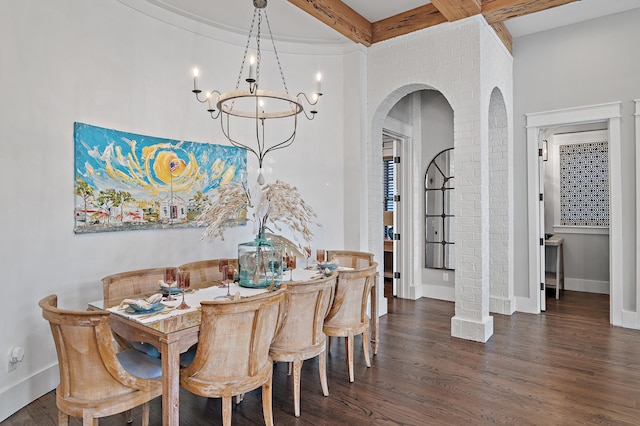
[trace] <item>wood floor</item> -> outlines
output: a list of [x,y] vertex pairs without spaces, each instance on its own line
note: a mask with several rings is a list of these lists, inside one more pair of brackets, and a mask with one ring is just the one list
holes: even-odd
[[[329,397],[323,397],[317,373],[317,361],[306,362],[302,368],[301,417],[294,418],[290,378],[285,364],[277,364],[274,373],[274,419],[276,425],[539,425],[640,425],[640,331],[609,326],[608,296],[565,291],[560,300],[548,297],[548,311],[541,315],[517,313],[511,316],[494,315],[494,334],[485,345],[450,337],[450,320],[454,313],[453,303],[427,299],[415,301],[390,299],[389,314],[380,319],[381,347],[370,368],[366,368],[361,350],[356,351],[355,383],[348,383],[342,342],[335,344],[328,359]],[[221,424],[221,400],[201,398],[181,390],[181,425]],[[27,406],[0,424],[4,426],[31,425],[47,426],[56,424],[55,395],[52,391]],[[263,425],[260,391],[253,391],[233,411],[233,425]],[[151,425],[161,425],[160,399],[152,401]],[[99,421],[102,426],[124,425],[124,416],[117,415]],[[140,424],[140,409],[134,411],[134,424]],[[71,425],[81,425],[80,419],[72,419]]]

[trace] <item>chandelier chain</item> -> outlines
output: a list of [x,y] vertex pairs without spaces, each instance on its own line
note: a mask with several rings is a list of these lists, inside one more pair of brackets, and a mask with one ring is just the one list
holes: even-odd
[[268,29],[276,59],[281,77],[283,84],[285,92],[285,93],[289,94],[288,88],[285,79],[278,53],[273,38],[267,13],[265,8],[265,17],[267,24]]
[[262,14],[261,10],[256,9],[258,12],[258,23],[256,41],[257,50],[256,55],[256,89],[260,88],[259,87],[260,79],[261,57],[261,48],[260,44],[261,36],[261,32]]
[[[245,47],[241,64],[235,88],[235,90],[238,90],[240,86],[240,82],[241,82],[245,64],[252,36],[255,23],[256,14],[258,13],[258,9],[255,9],[251,24],[250,26],[249,33]],[[259,33],[259,24],[258,26],[258,35]]]

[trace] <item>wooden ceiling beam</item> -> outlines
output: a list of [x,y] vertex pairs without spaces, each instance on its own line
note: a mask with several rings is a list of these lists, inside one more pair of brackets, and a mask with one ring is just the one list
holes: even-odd
[[491,26],[498,36],[509,52],[513,55],[513,45],[512,36],[503,22],[498,22],[491,25]]
[[454,1],[450,0],[431,0],[431,4],[435,6],[440,13],[450,22],[476,15],[481,13],[481,0],[458,0]]
[[372,44],[372,24],[367,20],[340,0],[287,0],[292,4],[298,7],[312,16],[329,26],[356,43],[360,43],[367,47]]
[[486,20],[491,25],[513,18],[541,11],[574,2],[578,0],[483,0],[482,5],[482,13]]
[[508,19],[518,17],[574,2],[579,0],[433,0],[428,4],[390,17],[376,22],[372,23],[345,4],[340,0],[287,0],[292,4],[334,29],[355,43],[360,43],[368,47],[375,43],[447,22],[451,22],[481,13],[497,34],[509,51],[512,52],[512,37],[504,23]]
[[438,10],[434,5],[430,4],[425,5],[376,22],[372,24],[372,43],[376,43],[385,40],[446,22],[448,21]]

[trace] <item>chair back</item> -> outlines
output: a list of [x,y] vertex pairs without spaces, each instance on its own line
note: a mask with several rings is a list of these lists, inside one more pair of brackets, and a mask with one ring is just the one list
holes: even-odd
[[325,349],[326,337],[323,331],[324,320],[332,304],[338,273],[333,271],[329,276],[312,281],[296,282],[288,282],[285,296],[287,308],[286,316],[283,322],[282,330],[276,337],[271,345],[271,356],[276,361],[285,361],[304,360],[315,356]]
[[339,271],[335,298],[332,306],[324,322],[324,327],[345,328],[349,328],[358,327],[368,323],[367,311],[367,306],[371,289],[377,274],[377,263],[373,261],[373,264],[363,269],[358,269],[351,271]]
[[159,282],[164,279],[164,273],[165,267],[152,268],[129,271],[113,274],[102,278],[103,287],[104,305],[105,308],[111,307],[117,305],[123,300],[127,298],[139,297],[145,295],[156,292],[160,289]]
[[257,296],[235,300],[201,301],[201,320],[198,344],[193,362],[181,371],[181,385],[193,393],[210,397],[228,397],[245,393],[258,387],[271,380],[273,362],[269,354],[269,348],[282,322],[285,307],[284,302],[286,286],[282,285],[279,290]]
[[[206,283],[218,282],[222,281],[222,273],[219,269],[219,263],[221,259],[209,259],[207,260],[203,260],[187,263],[179,266],[179,270],[190,271],[190,283],[191,287],[196,288],[200,287]],[[229,264],[233,265],[236,269],[238,268],[237,259],[229,259]]]
[[85,410],[91,410],[95,418],[122,412],[142,404],[160,395],[162,391],[161,380],[147,380],[132,375],[122,367],[113,347],[108,311],[75,311],[59,309],[57,305],[57,295],[53,294],[42,299],[39,303],[44,318],[49,322],[57,353],[59,367],[60,379],[56,394],[58,408],[69,416],[83,417]]
[[327,250],[327,258],[331,261],[336,261],[340,267],[349,267],[355,269],[362,269],[371,266],[374,261],[374,254],[367,252],[343,250]]

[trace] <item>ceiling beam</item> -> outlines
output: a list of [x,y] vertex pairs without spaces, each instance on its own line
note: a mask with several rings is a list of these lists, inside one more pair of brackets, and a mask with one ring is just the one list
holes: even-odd
[[518,17],[574,2],[580,0],[433,0],[429,3],[419,7],[373,23],[369,21],[340,0],[287,0],[292,4],[334,29],[355,43],[360,43],[368,47],[375,43],[447,22],[451,22],[481,13],[492,27],[509,51],[512,52],[512,37],[504,23],[508,19]]
[[490,25],[513,18],[571,3],[578,0],[483,0],[482,5],[482,13],[486,20]]
[[435,6],[440,13],[450,22],[476,15],[481,13],[481,0],[459,0],[455,1],[447,0],[431,0],[431,4]]
[[491,25],[491,26],[498,36],[509,52],[513,55],[513,45],[512,36],[503,22],[498,22]]
[[343,35],[356,43],[360,43],[367,47],[372,44],[372,24],[367,20],[340,0],[287,0],[292,4],[298,7],[317,19],[331,27]]
[[401,13],[376,22],[372,24],[372,43],[376,43],[385,40],[446,22],[448,21],[431,3],[426,5]]

